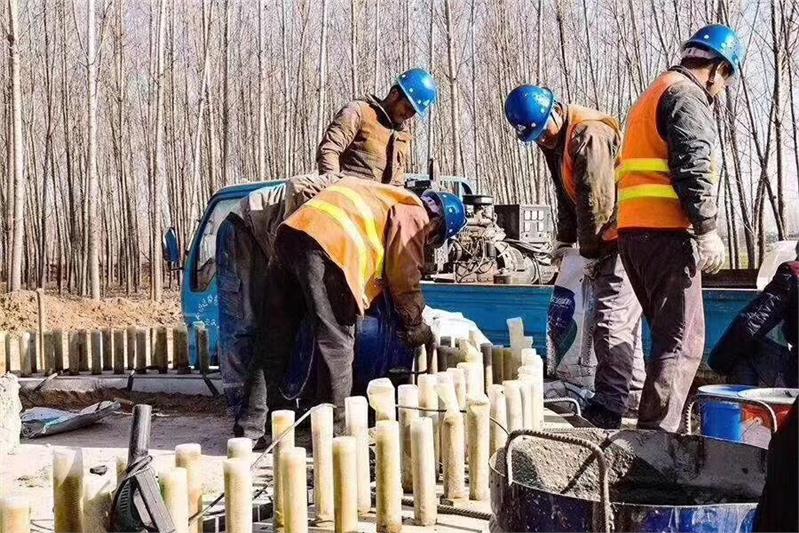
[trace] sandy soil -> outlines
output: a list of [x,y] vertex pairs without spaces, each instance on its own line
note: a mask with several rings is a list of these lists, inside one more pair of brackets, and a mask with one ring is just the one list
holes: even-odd
[[[53,449],[81,447],[83,451],[84,469],[105,464],[109,469],[109,476],[114,474],[117,456],[126,456],[132,417],[128,414],[121,414],[110,418],[89,428],[33,440],[24,440],[18,451],[0,461],[0,494],[18,494],[28,497],[33,506],[32,516],[40,526],[49,527],[52,517],[51,461]],[[226,451],[226,442],[230,435],[231,421],[224,416],[208,414],[202,416],[170,415],[159,414],[152,419],[151,453],[156,471],[164,470],[174,465],[174,447],[180,443],[196,442],[201,444],[203,452],[203,487],[206,499],[210,501],[223,490],[222,464]],[[271,456],[263,460],[264,467],[257,470],[261,484],[271,477]]]
[[[45,329],[92,329],[108,327],[123,327],[139,325],[153,326],[162,325],[179,325],[181,320],[179,293],[172,291],[165,293],[164,301],[160,303],[149,301],[145,295],[126,297],[108,297],[97,302],[89,299],[72,296],[45,295]],[[0,331],[12,331],[33,330],[37,328],[37,305],[35,291],[20,291],[15,293],[0,294]]]

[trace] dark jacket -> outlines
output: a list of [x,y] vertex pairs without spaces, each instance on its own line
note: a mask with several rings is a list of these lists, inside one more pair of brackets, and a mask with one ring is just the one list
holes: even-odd
[[364,99],[352,101],[339,111],[325,131],[318,147],[316,159],[320,174],[338,173],[395,185],[404,185],[405,173],[410,165],[410,143],[412,138],[407,123],[398,126],[392,122],[376,97],[370,95]]
[[[569,243],[578,242],[581,255],[588,258],[598,258],[615,245],[603,240],[602,236],[610,228],[615,226],[616,214],[615,163],[620,144],[620,133],[599,120],[590,120],[577,125],[567,146],[566,133],[569,129],[570,114],[567,107],[564,122],[558,142],[554,149],[542,149],[555,185],[557,201],[557,240]],[[574,173],[576,181],[577,201],[573,203],[565,191],[562,173],[562,160],[567,149],[574,160]]]
[[680,66],[674,66],[670,70],[683,74],[686,79],[669,87],[662,97],[658,109],[657,125],[658,131],[668,145],[672,184],[680,200],[682,207],[693,226],[694,233],[698,235],[706,233],[716,228],[717,208],[714,195],[715,185],[715,175],[713,171],[712,154],[717,139],[716,124],[713,113],[713,99],[690,71]]
[[[785,353],[783,359],[787,358],[783,368],[773,369],[768,374],[782,373],[787,386],[795,387],[797,379],[796,372],[796,365],[799,354],[797,346],[799,325],[799,261],[789,261],[780,265],[772,279],[762,292],[738,314],[711,352],[708,363],[713,370],[724,375],[732,374],[741,363],[748,364],[756,370],[760,366],[757,360],[760,355],[758,344],[772,329],[780,325],[784,337],[791,346],[791,354]],[[759,383],[748,383],[754,385]]]

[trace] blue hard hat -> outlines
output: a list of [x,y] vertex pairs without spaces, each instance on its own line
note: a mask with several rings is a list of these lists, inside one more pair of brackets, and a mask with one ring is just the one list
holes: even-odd
[[465,207],[462,200],[456,195],[446,192],[429,190],[422,193],[422,198],[428,198],[437,204],[443,213],[444,221],[441,232],[437,241],[440,244],[458,234],[466,226],[466,216]]
[[507,120],[515,128],[517,137],[524,142],[535,142],[540,138],[546,127],[555,104],[557,100],[552,91],[546,88],[532,85],[521,85],[510,92],[505,101],[504,109]]
[[426,70],[419,68],[413,68],[399,75],[396,82],[417,113],[423,118],[426,118],[429,106],[437,102],[438,96],[438,87],[432,75]]
[[694,47],[709,51],[717,54],[724,59],[732,66],[734,75],[738,74],[745,55],[743,46],[736,32],[732,29],[724,25],[717,24],[713,24],[704,27],[697,31],[689,40],[685,42],[682,48],[684,50],[690,47]]

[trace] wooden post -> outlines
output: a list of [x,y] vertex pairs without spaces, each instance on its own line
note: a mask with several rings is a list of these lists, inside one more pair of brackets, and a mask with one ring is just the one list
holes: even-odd
[[43,354],[42,352],[43,371],[45,375],[49,375],[56,371],[56,340],[54,332],[50,331],[44,332],[44,337],[42,341],[42,346]]
[[21,366],[20,339],[19,335],[9,334],[6,339],[7,355],[7,371],[19,374],[21,370]]
[[503,376],[505,380],[513,380],[517,378],[517,373],[515,364],[514,353],[511,348],[503,348]]

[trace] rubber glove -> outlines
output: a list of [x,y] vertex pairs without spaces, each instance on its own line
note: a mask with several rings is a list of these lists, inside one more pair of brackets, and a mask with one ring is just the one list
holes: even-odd
[[569,249],[573,248],[573,243],[568,243],[557,240],[554,240],[552,244],[551,260],[551,264],[555,266],[560,267],[563,258]]
[[698,268],[704,272],[710,274],[715,274],[720,270],[725,260],[726,253],[725,246],[716,229],[709,232],[698,236],[697,237],[699,256]]
[[421,324],[407,330],[400,330],[398,334],[402,341],[411,349],[424,345],[426,348],[434,343],[435,339],[434,335],[429,325],[423,322]]
[[585,261],[584,270],[584,275],[592,280],[596,279],[598,269],[599,265],[599,260],[595,259],[589,259]]

